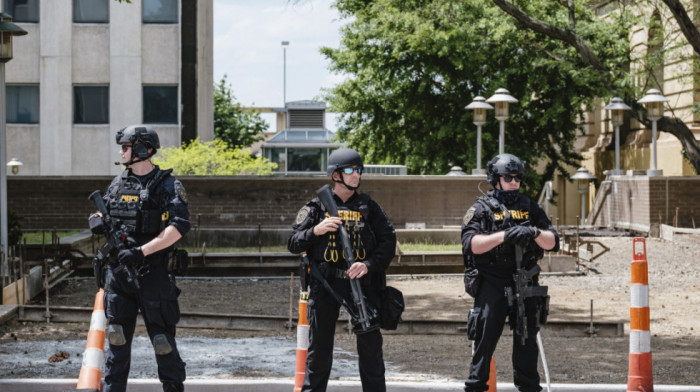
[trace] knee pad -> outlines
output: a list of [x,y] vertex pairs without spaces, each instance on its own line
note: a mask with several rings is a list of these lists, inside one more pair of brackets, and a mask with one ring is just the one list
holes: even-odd
[[110,324],[108,328],[108,340],[111,345],[118,346],[125,345],[126,341],[123,330],[123,326],[116,324]]
[[156,355],[166,355],[171,353],[173,349],[169,342],[165,334],[159,334],[154,336],[153,340],[153,344]]

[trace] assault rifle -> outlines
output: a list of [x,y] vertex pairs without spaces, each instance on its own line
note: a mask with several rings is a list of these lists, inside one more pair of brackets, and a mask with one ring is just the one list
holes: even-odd
[[[372,325],[372,320],[376,318],[377,313],[375,309],[372,309],[366,304],[364,295],[360,283],[357,279],[349,279],[351,287],[353,303],[357,311],[349,314],[354,320],[354,324],[359,325],[361,329],[359,333],[368,332],[377,328],[379,325]],[[321,202],[330,216],[339,217],[338,208],[333,198],[332,193],[328,185],[325,185],[316,191]],[[344,258],[346,262],[346,267],[349,269],[355,261],[352,247],[350,243],[349,235],[342,223],[337,231],[340,238],[343,249]]]
[[[111,218],[102,198],[100,191],[95,191],[88,197],[102,215],[102,220],[105,228],[104,232],[107,242],[104,246],[100,248],[96,257],[98,263],[104,263],[108,262],[109,254],[114,250],[119,251],[126,248],[127,233],[125,225],[117,226],[116,222]],[[137,278],[139,276],[132,266],[121,264],[113,270],[115,274],[124,269],[127,274],[127,280],[135,285],[136,289],[140,289],[140,285]]]
[[[527,316],[525,306],[525,299],[531,297],[547,297],[548,286],[528,286],[528,282],[541,271],[540,267],[536,264],[528,269],[522,267],[524,248],[519,245],[515,245],[516,272],[513,277],[514,279],[514,287],[505,287],[505,293],[510,307],[516,306],[517,316],[514,332],[520,336],[522,346],[528,337]],[[539,325],[539,308],[538,306],[537,319]]]

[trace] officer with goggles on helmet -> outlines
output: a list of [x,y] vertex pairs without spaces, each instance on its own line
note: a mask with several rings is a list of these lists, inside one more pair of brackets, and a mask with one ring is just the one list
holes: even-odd
[[[374,309],[379,309],[379,293],[386,285],[386,271],[395,253],[396,241],[395,231],[380,205],[364,193],[356,192],[360,185],[364,161],[354,149],[341,148],[329,155],[327,173],[334,182],[333,197],[338,207],[340,217],[330,217],[317,196],[300,209],[292,226],[293,232],[288,241],[288,250],[293,253],[307,253],[310,260],[321,273],[334,291],[344,298],[347,303],[352,303],[349,279],[359,279],[367,304]],[[308,301],[309,343],[305,375],[302,391],[326,391],[332,364],[335,328],[339,313],[340,304],[317,280],[313,278]],[[357,334],[360,375],[363,391],[386,392],[382,346],[382,338],[378,324],[369,331]],[[338,229],[342,224],[351,238],[355,262],[346,270]]]
[[[150,126],[134,125],[120,130],[116,135],[116,142],[120,146],[121,164],[126,167],[122,174],[113,179],[103,198],[109,213],[117,227],[122,227],[126,235],[126,249],[110,255],[109,263],[98,274],[98,284],[102,283],[105,290],[104,303],[106,316],[109,321],[107,336],[109,344],[105,354],[104,392],[125,391],[130,368],[131,348],[137,314],[140,310],[155,352],[159,378],[166,392],[184,390],[185,364],[180,357],[175,340],[176,325],[180,316],[178,300],[180,289],[176,286],[174,274],[169,270],[168,261],[174,244],[190,230],[189,214],[185,189],[180,182],[171,175],[172,170],[162,170],[151,162],[151,158],[160,146],[158,135]],[[90,227],[95,234],[102,234],[104,230],[101,215],[97,213],[90,216]],[[131,271],[138,271],[137,276],[131,276],[123,266],[128,266]]]
[[[515,246],[523,247],[522,267],[531,268],[543,257],[543,250],[556,251],[559,247],[559,237],[544,212],[535,202],[518,193],[524,177],[525,164],[516,156],[509,154],[500,154],[487,163],[487,179],[494,188],[470,207],[464,217],[461,231],[463,255],[465,264],[465,289],[474,299],[474,308],[469,312],[468,323],[469,340],[474,340],[474,348],[465,391],[487,391],[491,360],[508,316],[512,329],[516,318],[516,307],[510,305],[505,293],[506,288],[515,286],[513,277],[516,271]],[[543,296],[525,298],[525,312],[527,316],[527,339],[522,339],[514,330],[512,359],[514,375],[514,383],[519,391],[528,392],[541,391],[539,374],[537,369],[538,351],[536,337],[539,326],[538,315],[546,317],[546,301]],[[529,284],[538,285],[536,274]]]

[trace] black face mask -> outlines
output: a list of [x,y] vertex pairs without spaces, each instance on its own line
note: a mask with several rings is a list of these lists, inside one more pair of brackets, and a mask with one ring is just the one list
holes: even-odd
[[518,198],[519,190],[504,191],[499,189],[494,189],[494,196],[503,204],[507,205],[511,205],[516,202]]

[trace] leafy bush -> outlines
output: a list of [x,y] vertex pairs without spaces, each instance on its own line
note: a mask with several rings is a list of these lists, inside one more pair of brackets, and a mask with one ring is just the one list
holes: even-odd
[[163,169],[172,168],[177,175],[196,175],[200,176],[211,175],[271,175],[277,164],[270,162],[265,158],[252,156],[250,148],[232,148],[224,141],[217,139],[210,142],[201,142],[198,138],[188,144],[184,142],[181,148],[171,147],[160,150],[158,155],[152,160]]

